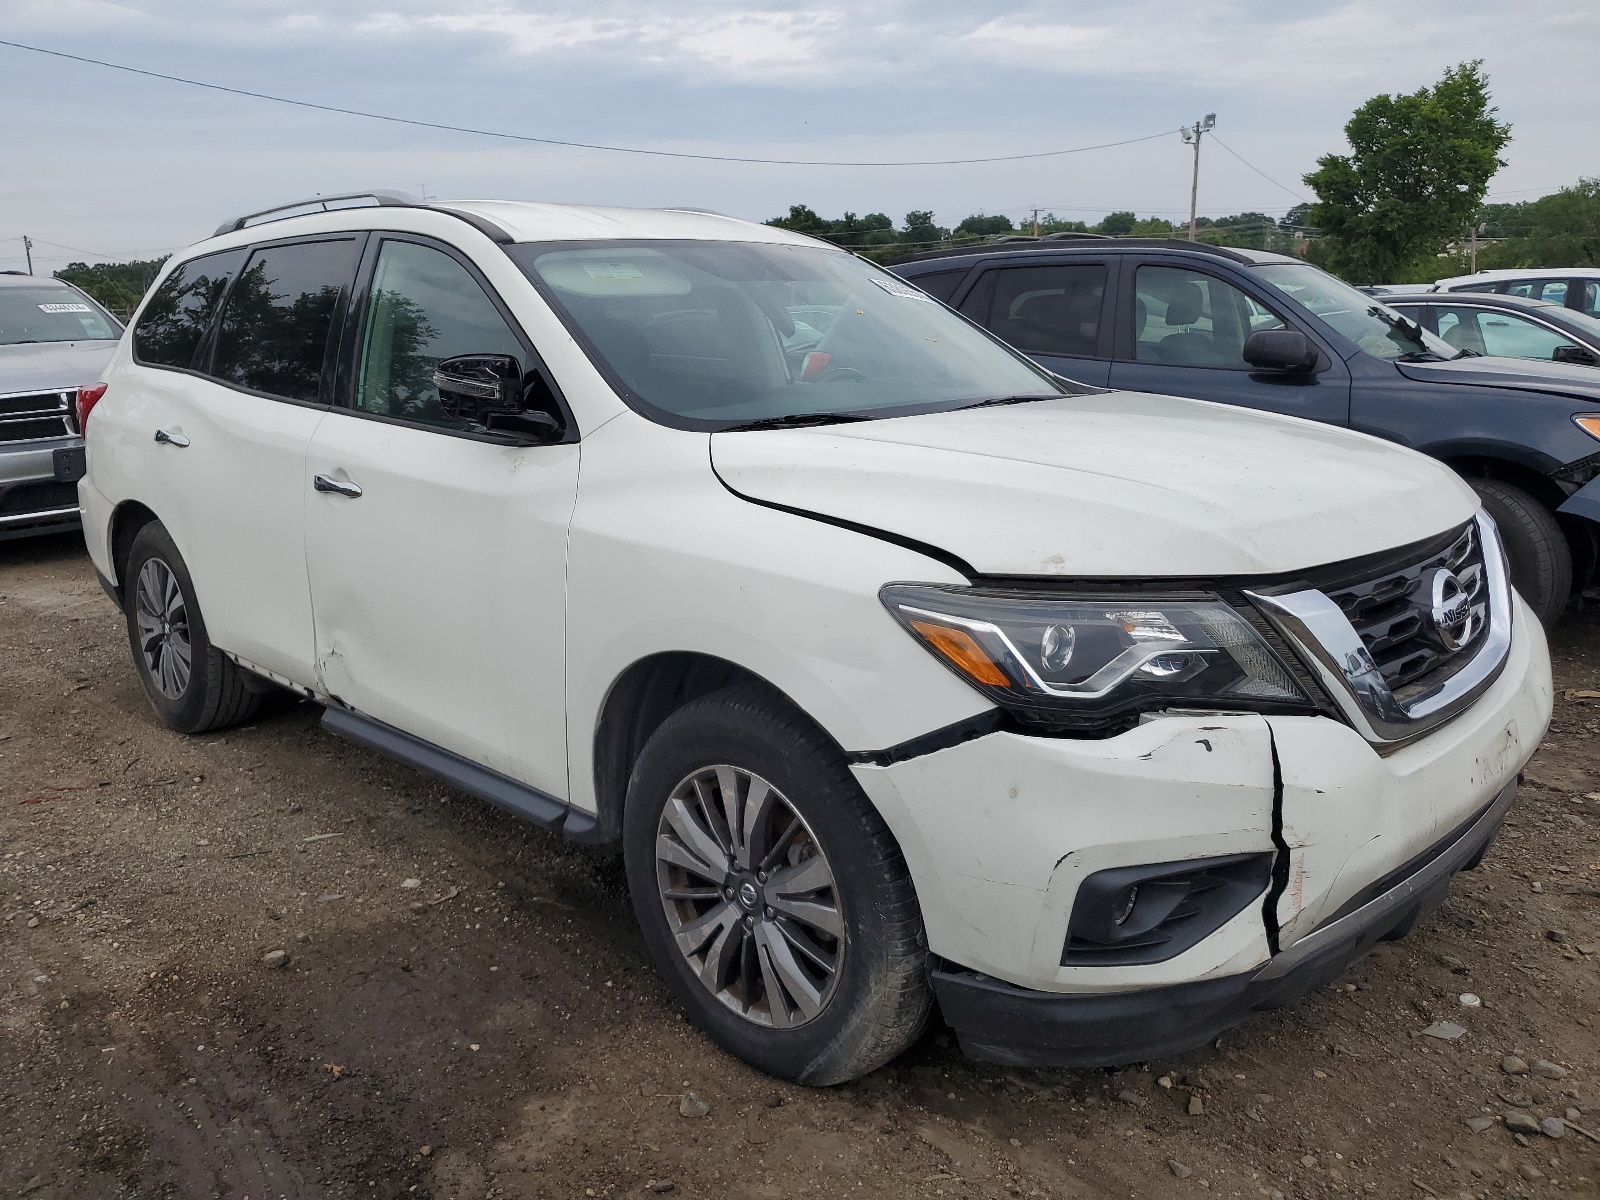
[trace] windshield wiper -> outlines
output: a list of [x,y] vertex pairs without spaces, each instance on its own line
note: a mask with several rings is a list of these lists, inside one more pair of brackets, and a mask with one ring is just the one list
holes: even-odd
[[851,414],[818,412],[820,413],[798,413],[759,419],[729,427],[723,432],[747,431],[773,428],[800,427],[815,426],[863,421],[872,418]]
[[958,411],[987,407],[1020,404],[1059,398],[1057,394],[1035,394],[1005,397],[999,397],[987,399],[963,406]]
[[1394,361],[1404,363],[1437,362],[1446,360],[1442,355],[1429,351],[1413,351],[1396,356]]
[[1464,347],[1463,346],[1453,358],[1458,359],[1485,356],[1480,352]]

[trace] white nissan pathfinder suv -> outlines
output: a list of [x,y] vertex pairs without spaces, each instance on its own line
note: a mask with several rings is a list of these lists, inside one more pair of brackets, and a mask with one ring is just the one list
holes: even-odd
[[168,263],[97,389],[85,390],[84,528],[96,568],[126,616],[135,667],[159,717],[195,733],[245,719],[275,686],[315,699],[326,726],[583,843],[621,842],[635,909],[653,956],[695,1022],[729,1052],[786,1079],[826,1085],[872,1071],[914,1040],[936,1004],[971,1056],[1020,1065],[1104,1065],[1175,1053],[1331,978],[1380,939],[1399,937],[1487,850],[1549,720],[1552,693],[1544,634],[1511,588],[1496,527],[1451,470],[1418,454],[1326,425],[1196,401],[1083,387],[1048,373],[912,286],[849,253],[786,231],[709,214],[491,202],[424,204],[387,192],[242,217]]

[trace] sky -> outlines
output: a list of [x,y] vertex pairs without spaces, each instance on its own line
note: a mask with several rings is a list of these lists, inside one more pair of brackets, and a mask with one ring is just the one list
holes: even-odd
[[1176,129],[1214,111],[1217,129],[1202,149],[1199,212],[1215,216],[1252,209],[1278,215],[1311,195],[1300,179],[1322,154],[1344,152],[1343,124],[1374,93],[1415,91],[1460,61],[1483,58],[1498,108],[1514,132],[1490,199],[1526,200],[1600,171],[1594,112],[1600,111],[1600,7],[1591,0],[1406,0],[1328,0],[1313,6],[1258,0],[1080,0],[1074,3],[862,0],[808,6],[612,0],[345,0],[337,5],[279,0],[3,0],[0,39],[320,104],[535,137],[711,155],[807,160],[895,162],[1026,154],[1145,139],[1118,147],[1011,162],[941,166],[841,167],[712,162],[558,147],[409,127],[227,95],[0,46],[0,269],[23,267],[22,234],[34,238],[36,273],[84,261],[153,257],[194,243],[230,216],[309,196],[384,187],[445,199],[500,198],[645,206],[695,206],[762,221],[803,202],[825,216],[932,209],[945,226],[978,211],[1025,221],[1033,207],[1092,222],[1114,209],[1186,220],[1192,160]]

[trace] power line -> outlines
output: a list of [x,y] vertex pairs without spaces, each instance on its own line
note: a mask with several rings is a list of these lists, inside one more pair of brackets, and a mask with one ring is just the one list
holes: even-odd
[[1232,156],[1258,175],[1283,191],[1304,203],[1309,203],[1304,196],[1283,185],[1264,173],[1235,152],[1218,138],[1213,131],[1211,136],[1216,143]]
[[666,158],[750,164],[828,167],[898,167],[970,165],[1049,158],[1129,145],[1169,136],[1168,131],[1096,145],[1018,154],[944,160],[871,161],[797,160],[708,154],[571,141],[460,126],[345,108],[216,84],[1,39],[0,45],[71,61],[218,92],[319,111],[420,128],[552,146]]

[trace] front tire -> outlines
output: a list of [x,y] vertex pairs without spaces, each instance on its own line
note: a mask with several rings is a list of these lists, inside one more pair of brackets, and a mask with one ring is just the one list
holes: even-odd
[[1572,562],[1570,548],[1553,514],[1526,491],[1494,479],[1473,479],[1468,481],[1497,526],[1509,560],[1511,583],[1546,628],[1565,610],[1572,590]]
[[164,724],[175,731],[192,734],[222,728],[250,719],[261,707],[265,695],[243,670],[211,645],[187,567],[166,529],[157,521],[145,525],[135,537],[122,573],[127,626],[134,663],[148,700]]
[[899,1054],[919,1036],[931,1010],[923,926],[910,875],[891,833],[859,787],[835,745],[791,705],[764,688],[742,684],[693,701],[664,721],[642,750],[630,780],[624,815],[624,856],[633,904],[651,954],[693,1021],[726,1051],[769,1074],[804,1084],[831,1086],[866,1074]]

